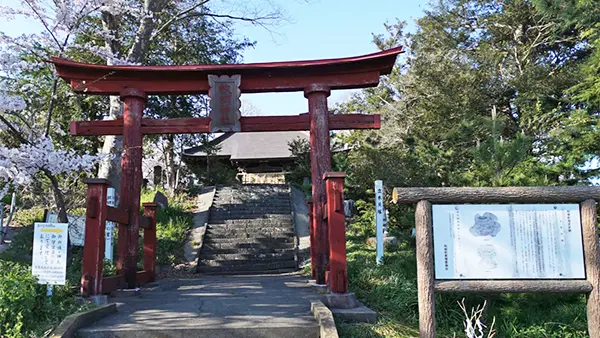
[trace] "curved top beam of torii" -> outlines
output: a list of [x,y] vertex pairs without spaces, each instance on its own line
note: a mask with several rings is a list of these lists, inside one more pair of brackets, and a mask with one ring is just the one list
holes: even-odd
[[179,66],[115,66],[81,63],[54,57],[49,61],[55,65],[58,75],[70,84],[74,91],[84,94],[95,95],[119,95],[124,88],[135,88],[151,95],[184,94],[207,94],[209,89],[207,75],[241,75],[242,80],[240,88],[242,93],[275,92],[284,92],[301,91],[311,84],[327,85],[332,89],[350,89],[370,87],[378,85],[381,75],[386,75],[391,72],[398,55],[403,52],[402,46],[362,56],[344,58],[304,61],[239,64],[222,64]]

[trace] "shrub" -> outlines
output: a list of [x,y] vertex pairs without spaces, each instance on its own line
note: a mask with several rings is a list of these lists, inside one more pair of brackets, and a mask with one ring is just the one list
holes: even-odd
[[375,236],[375,207],[373,203],[370,203],[363,200],[357,200],[355,204],[357,211],[357,216],[354,217],[348,229],[354,234],[352,235],[362,238],[372,237]]
[[17,210],[14,215],[14,221],[13,219],[14,224],[22,226],[30,226],[37,222],[44,222],[44,208],[35,207],[33,208],[21,210]]
[[[185,194],[178,194],[169,196],[169,205],[165,208],[158,208],[156,229],[157,239],[157,264],[171,264],[179,262],[183,260],[185,244],[188,232],[192,226],[192,216],[187,212],[194,207],[194,202]],[[156,191],[152,190],[145,190],[142,194],[142,201],[144,202],[153,200]],[[140,262],[144,251],[140,251]]]
[[16,336],[25,327],[33,326],[37,316],[34,317],[34,313],[38,313],[39,307],[43,305],[44,300],[43,295],[40,297],[39,289],[35,277],[32,276],[28,267],[13,262],[0,261],[0,334],[8,336]]
[[13,236],[12,240],[10,245],[4,252],[0,253],[0,259],[27,264],[31,264],[33,245],[34,228],[32,224],[28,226],[20,229],[20,231]]
[[29,267],[22,264],[0,260],[0,337],[9,337],[37,336],[56,324],[67,315],[88,307],[86,306],[76,306],[75,301],[75,296],[69,285],[61,286],[55,286],[53,295],[51,299],[46,298],[46,286],[37,284],[37,279],[32,275]]

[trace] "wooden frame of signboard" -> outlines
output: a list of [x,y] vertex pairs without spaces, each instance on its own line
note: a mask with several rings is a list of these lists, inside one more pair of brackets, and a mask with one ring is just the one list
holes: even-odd
[[[401,204],[416,204],[415,218],[416,229],[417,279],[418,284],[419,328],[421,338],[436,338],[435,311],[435,292],[523,293],[546,292],[552,293],[569,292],[587,294],[587,311],[588,331],[590,338],[600,338],[600,253],[598,231],[596,201],[600,200],[600,187],[511,187],[493,188],[394,188],[393,193],[393,202]],[[491,203],[506,204],[579,203],[581,221],[586,279],[580,280],[436,280],[434,275],[433,226],[432,203],[447,204],[482,204]]]

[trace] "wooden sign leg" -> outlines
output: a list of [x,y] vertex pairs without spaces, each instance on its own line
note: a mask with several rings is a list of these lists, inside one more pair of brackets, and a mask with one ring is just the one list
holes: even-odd
[[119,224],[118,241],[118,256],[117,267],[118,273],[124,272],[127,288],[136,288],[136,282],[140,213],[140,200],[142,181],[142,136],[141,129],[143,110],[147,97],[145,93],[136,89],[128,88],[121,93],[121,98],[124,102],[123,127],[123,152],[121,165],[122,169],[120,181],[120,207],[128,211],[130,224]]
[[587,279],[592,286],[592,290],[587,296],[587,308],[588,332],[590,338],[600,338],[600,255],[597,220],[597,212],[595,200],[586,200],[580,204],[582,228],[584,243],[585,262]]
[[315,232],[314,236],[316,245],[314,249],[315,257],[315,279],[317,284],[325,284],[329,257],[328,232],[328,227],[327,223],[324,219],[325,211],[323,206],[326,200],[326,191],[323,176],[325,173],[331,170],[331,160],[329,128],[328,124],[329,114],[327,103],[327,98],[330,94],[330,87],[322,85],[311,85],[305,89],[304,96],[308,99],[309,107],[310,129],[310,152],[312,184],[312,200],[314,204],[313,220]]
[[419,326],[420,338],[436,338],[435,310],[434,279],[433,244],[432,223],[432,208],[430,202],[422,200],[417,203],[415,215],[416,229],[417,278],[418,290]]

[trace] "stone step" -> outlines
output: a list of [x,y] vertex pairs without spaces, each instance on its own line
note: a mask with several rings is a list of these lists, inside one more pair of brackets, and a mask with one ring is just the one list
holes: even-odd
[[273,226],[267,227],[226,227],[218,226],[216,227],[209,227],[206,232],[206,235],[211,237],[214,235],[220,236],[223,235],[230,235],[234,236],[239,235],[248,235],[244,237],[262,237],[260,236],[272,237],[276,234],[280,234],[280,236],[294,236],[293,228],[289,227],[277,227]]
[[288,221],[292,221],[292,217],[291,214],[275,214],[257,215],[243,214],[233,215],[224,213],[220,214],[213,214],[211,213],[209,217],[209,222],[219,221],[234,220],[265,220]]
[[210,210],[211,213],[218,213],[222,212],[233,213],[261,213],[265,214],[272,213],[276,214],[287,213],[291,213],[292,209],[290,206],[273,206],[267,204],[260,206],[244,206],[242,205],[230,207],[231,206],[213,206]]
[[257,197],[252,198],[252,196],[245,196],[233,197],[222,195],[215,198],[215,203],[221,203],[230,205],[243,204],[260,204],[265,201],[270,201],[276,204],[286,205],[290,203],[290,199],[289,195],[276,195]]
[[242,219],[277,219],[279,216],[279,219],[291,219],[291,212],[281,212],[272,210],[268,212],[210,212],[209,219],[227,220]]
[[214,247],[215,246],[208,247],[204,245],[199,256],[203,257],[208,257],[208,255],[225,254],[239,254],[256,255],[263,254],[286,253],[295,253],[295,248],[292,244],[292,246],[279,248],[259,247],[254,247],[242,248],[238,247],[222,248],[218,246]]
[[201,261],[232,261],[259,262],[266,261],[270,262],[288,260],[294,261],[295,257],[294,252],[289,250],[287,251],[272,253],[265,252],[247,253],[209,253],[202,251],[199,256]]
[[255,244],[259,245],[261,244],[276,245],[280,243],[294,243],[294,238],[286,237],[281,237],[259,238],[212,238],[208,236],[204,238],[204,243],[209,244],[215,243],[216,244],[226,243],[243,244]]
[[291,220],[285,220],[263,219],[226,219],[224,220],[214,220],[209,222],[209,226],[240,227],[247,227],[262,226],[266,227],[271,226],[289,226],[293,228],[293,224]]
[[277,192],[262,190],[264,191],[250,192],[217,192],[216,195],[219,198],[235,200],[241,200],[246,199],[251,202],[255,200],[280,198],[283,199],[290,199],[290,192],[286,192],[282,191]]
[[200,268],[197,268],[197,273],[205,275],[244,275],[267,274],[282,274],[294,272],[298,271],[297,267],[289,268],[274,269],[262,270],[238,270],[234,268],[228,269],[217,268],[211,267],[204,267]]
[[277,197],[256,199],[229,199],[225,197],[221,198],[216,198],[213,205],[217,206],[222,205],[230,206],[249,205],[255,205],[262,206],[265,202],[269,202],[276,206],[286,206],[290,205],[290,198]]
[[185,325],[187,327],[180,327],[141,329],[132,330],[125,328],[116,328],[106,327],[89,329],[83,328],[77,331],[76,337],[85,338],[129,338],[152,337],[170,337],[203,338],[207,337],[218,338],[295,338],[300,337],[315,338],[319,338],[319,327],[316,321],[314,325],[303,325],[281,326],[266,327],[262,326],[258,327],[248,327],[248,324],[237,327],[223,327],[216,323],[211,327],[192,327]]
[[230,241],[208,241],[208,240],[203,243],[202,252],[207,251],[218,251],[225,250],[232,253],[238,252],[242,253],[246,251],[258,251],[269,252],[275,250],[280,250],[295,249],[295,243],[292,241],[285,242],[281,241],[266,241],[255,243],[250,242],[240,243],[240,240]]
[[207,229],[207,233],[220,234],[226,234],[230,232],[234,233],[237,232],[243,232],[251,234],[256,233],[256,234],[267,233],[285,233],[287,234],[292,233],[294,236],[294,229],[292,225],[268,225],[266,226],[261,224],[251,225],[233,225],[213,224],[209,224]]
[[221,206],[212,206],[210,211],[214,213],[223,212],[252,212],[267,213],[271,212],[276,213],[282,213],[284,212],[289,213],[293,209],[289,206],[285,206],[269,205],[269,202],[265,202],[265,204],[252,206],[253,205],[243,205],[229,206],[225,205]]
[[256,233],[241,231],[239,232],[231,232],[213,233],[207,234],[205,238],[208,238],[212,240],[227,239],[237,240],[244,239],[271,240],[284,237],[287,238],[295,236],[293,232],[282,232],[260,233]]
[[207,236],[219,236],[231,234],[231,235],[240,234],[246,234],[251,235],[248,237],[272,237],[277,234],[281,234],[281,236],[295,236],[294,230],[292,226],[269,226],[265,227],[257,226],[250,226],[246,227],[242,226],[235,226],[225,227],[218,225],[214,228],[213,225],[209,225],[209,227],[206,232]]
[[218,268],[224,271],[264,271],[288,268],[291,269],[296,268],[296,264],[295,260],[276,260],[272,259],[240,260],[199,260],[197,267],[197,271],[200,272],[208,270],[211,268]]

